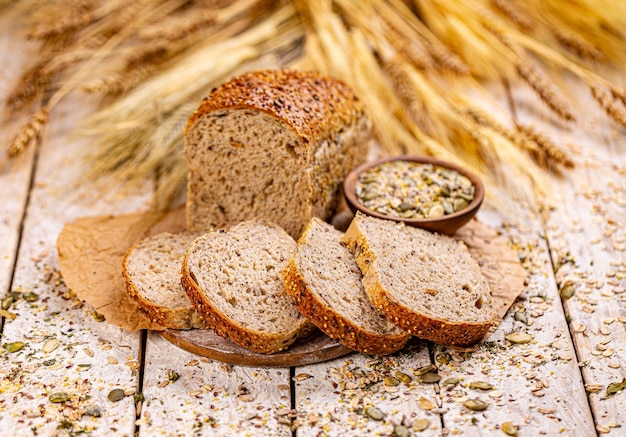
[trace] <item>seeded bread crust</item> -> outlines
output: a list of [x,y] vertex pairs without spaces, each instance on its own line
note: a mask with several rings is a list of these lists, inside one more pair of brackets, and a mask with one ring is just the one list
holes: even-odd
[[187,228],[204,231],[231,226],[243,220],[262,219],[276,223],[297,239],[312,217],[330,218],[340,196],[340,186],[347,173],[365,160],[371,133],[371,126],[362,104],[351,88],[339,80],[315,73],[284,69],[253,71],[234,78],[213,90],[189,119],[185,132],[185,159],[188,165]]
[[[336,251],[341,255],[341,259],[332,259],[333,266],[340,271],[341,280],[337,282],[333,293],[347,295],[354,304],[351,309],[352,317],[381,317],[377,315],[367,314],[360,312],[357,300],[362,296],[367,299],[361,283],[361,274],[353,275],[358,269],[351,254],[340,242],[342,233],[318,219],[314,218],[305,230],[298,243],[295,254],[288,262],[282,273],[288,294],[294,298],[296,308],[323,332],[351,349],[364,353],[379,355],[391,354],[401,348],[410,339],[410,334],[402,331],[389,322],[385,329],[375,329],[365,321],[358,323],[339,309],[332,307],[332,297],[323,298],[321,294],[328,290],[322,290],[317,269],[327,269],[331,266],[311,264],[306,258],[311,251],[325,251],[329,255],[328,247],[324,248],[325,241],[315,241],[320,232],[329,232],[336,241]],[[377,312],[376,308],[370,307],[365,310]],[[354,271],[350,267],[347,263],[354,263]]]
[[[483,277],[477,264],[471,257],[464,244],[453,240],[449,237],[398,224],[394,222],[365,216],[358,212],[342,240],[354,255],[357,263],[364,274],[363,283],[371,302],[397,326],[417,337],[450,346],[465,347],[473,345],[480,341],[489,330],[495,319],[495,311],[493,307],[488,283]],[[391,276],[398,274],[382,263],[394,258],[394,248],[388,247],[381,251],[381,244],[383,234],[392,235],[397,242],[409,238],[409,234],[421,234],[432,243],[436,239],[440,245],[457,245],[454,249],[471,271],[460,272],[453,269],[446,271],[448,282],[456,275],[468,275],[477,284],[480,303],[480,312],[482,320],[478,321],[459,319],[458,315],[450,313],[445,317],[436,317],[417,304],[409,305],[404,302],[400,302],[399,287],[389,285]],[[463,291],[452,300],[452,305],[465,306]],[[375,227],[380,234],[376,235],[363,229],[366,222]],[[427,248],[414,246],[415,253],[425,250],[431,250],[433,246]],[[422,292],[431,292],[436,294],[439,290],[422,290]],[[429,272],[420,272],[425,277]],[[418,279],[415,287],[420,286]]]
[[[143,239],[128,250],[123,260],[123,275],[126,281],[126,288],[128,293],[148,315],[150,320],[161,325],[166,328],[177,329],[206,328],[206,322],[195,310],[188,298],[180,282],[180,267],[187,246],[198,234],[185,232],[180,234],[163,233]],[[140,259],[145,256],[145,263]]]
[[[289,325],[275,332],[260,331],[243,326],[243,320],[237,320],[225,313],[224,309],[212,298],[213,294],[223,293],[223,290],[202,288],[200,275],[211,275],[215,266],[204,265],[200,272],[195,253],[203,251],[218,264],[218,268],[223,265],[222,260],[231,254],[239,252],[243,246],[234,245],[227,241],[233,237],[259,252],[266,252],[272,249],[254,239],[261,235],[274,240],[274,246],[281,250],[287,245],[289,250],[284,250],[283,262],[275,266],[279,273],[295,246],[295,241],[280,228],[273,224],[251,221],[245,221],[227,230],[221,229],[210,232],[196,239],[188,248],[182,264],[182,284],[195,308],[202,316],[217,334],[232,341],[240,346],[257,353],[270,354],[284,350],[296,340],[311,333],[315,328],[312,323],[299,314],[291,318]],[[284,290],[284,285],[279,275],[277,281],[271,280],[270,286],[282,288],[282,294],[277,298],[279,302],[269,306],[259,303],[259,310],[248,316],[264,320],[274,313],[287,313],[292,305],[291,300]],[[247,287],[255,288],[254,280],[239,273],[235,280],[243,296]],[[294,307],[291,312],[297,313]]]

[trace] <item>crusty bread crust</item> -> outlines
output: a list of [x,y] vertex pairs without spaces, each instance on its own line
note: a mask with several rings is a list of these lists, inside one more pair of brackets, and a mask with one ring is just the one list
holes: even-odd
[[465,347],[472,346],[481,340],[489,330],[493,323],[469,322],[455,322],[426,316],[394,301],[387,291],[381,284],[374,268],[364,280],[364,284],[371,302],[397,326],[417,337],[448,346]]
[[211,111],[236,108],[251,109],[262,111],[286,123],[295,130],[304,142],[315,144],[328,137],[331,132],[337,133],[347,126],[355,124],[364,116],[364,107],[352,89],[340,80],[322,75],[316,72],[281,69],[253,71],[239,76],[214,89],[189,119],[186,131],[203,115]]
[[[229,339],[236,344],[254,352],[267,354],[274,353],[284,350],[298,338],[305,336],[312,332],[316,327],[304,317],[298,317],[298,322],[279,332],[263,332],[244,326],[223,312],[207,295],[212,290],[203,290],[190,266],[192,264],[190,260],[193,254],[194,243],[192,243],[186,252],[181,269],[181,282],[196,311],[202,316],[216,333],[222,337]],[[273,228],[291,239],[282,229],[273,224],[255,220],[267,228]],[[227,233],[231,231],[222,229],[212,233]],[[197,239],[210,238],[211,232]],[[243,226],[253,222],[241,222],[238,226]],[[281,288],[282,283],[278,277]],[[290,299],[286,294],[285,299]]]
[[126,289],[130,297],[134,299],[151,320],[153,322],[161,325],[165,328],[174,329],[179,329],[208,328],[206,322],[196,311],[192,305],[174,308],[158,305],[145,298],[135,284],[132,277],[129,273],[128,262],[132,252],[136,249],[140,242],[131,247],[125,254],[122,265],[122,271],[126,284]]
[[324,304],[311,292],[297,266],[294,258],[291,258],[282,272],[288,294],[294,298],[296,308],[306,317],[310,320],[323,332],[351,349],[367,354],[384,355],[390,354],[403,347],[410,337],[408,333],[382,335],[366,331]]
[[124,272],[125,279],[127,284],[126,289],[129,294],[139,305],[144,312],[146,312],[151,321],[159,324],[168,329],[191,329],[195,328],[204,329],[208,328],[206,321],[196,312],[193,306],[188,307],[168,308],[156,306],[142,297],[128,275]]
[[396,301],[382,284],[380,273],[375,266],[376,256],[372,250],[367,239],[361,232],[359,226],[350,226],[342,240],[355,256],[356,261],[364,275],[363,282],[366,292],[373,305],[399,327],[417,337],[448,346],[465,347],[473,345],[480,341],[493,325],[493,319],[481,322],[447,320],[423,314]]
[[234,343],[251,351],[266,354],[275,353],[287,349],[297,338],[305,336],[312,332],[316,327],[310,323],[302,325],[298,330],[286,333],[274,334],[256,332],[235,323],[216,308],[210,304],[188,268],[188,262],[184,261],[182,271],[182,283],[195,308],[218,335],[224,338],[229,339]]
[[184,158],[188,165],[187,226],[190,230],[206,231],[213,228],[225,228],[244,220],[261,219],[277,223],[297,240],[311,217],[330,218],[341,195],[341,184],[349,171],[365,161],[371,134],[371,125],[363,105],[351,88],[339,80],[316,73],[285,69],[248,72],[234,78],[214,89],[191,116],[185,130]]

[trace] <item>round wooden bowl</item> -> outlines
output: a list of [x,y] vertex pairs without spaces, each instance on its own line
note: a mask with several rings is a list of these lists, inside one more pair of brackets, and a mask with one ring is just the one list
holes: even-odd
[[[395,156],[380,159],[366,163],[352,170],[344,180],[343,189],[346,200],[353,213],[359,211],[364,214],[375,217],[404,223],[410,226],[421,228],[430,231],[451,235],[475,216],[484,199],[484,185],[478,177],[466,169],[455,164],[426,156]],[[408,219],[387,215],[368,209],[356,198],[356,184],[360,174],[379,165],[392,161],[408,161],[425,164],[429,164],[454,170],[466,177],[473,183],[475,191],[473,199],[468,206],[461,210],[438,218]]]

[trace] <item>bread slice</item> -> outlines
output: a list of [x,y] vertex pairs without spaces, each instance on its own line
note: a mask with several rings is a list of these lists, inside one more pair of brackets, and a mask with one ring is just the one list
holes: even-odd
[[199,234],[188,232],[173,234],[165,232],[142,240],[127,251],[123,261],[123,272],[126,282],[126,287],[129,294],[149,316],[153,321],[162,325],[167,328],[178,329],[200,328],[205,327],[205,322],[195,310],[181,284],[181,264],[187,247]]
[[290,258],[282,272],[288,294],[294,298],[297,309],[325,333],[351,349],[370,354],[389,354],[401,348],[411,336],[401,330],[380,313],[369,301],[362,284],[362,275],[353,256],[340,241],[343,233],[317,218],[313,218],[299,240],[294,256]]
[[189,167],[187,198],[187,225],[188,229],[205,231],[231,226],[243,220],[261,219],[276,223],[297,239],[312,217],[330,218],[340,196],[341,183],[350,170],[365,161],[371,129],[362,104],[351,88],[339,80],[316,73],[291,70],[264,70],[249,72],[234,78],[213,90],[190,118],[185,131],[184,157]]
[[364,275],[363,284],[370,300],[381,312],[402,329],[418,337],[446,345],[466,347],[476,343],[487,333],[495,318],[490,288],[477,263],[471,256],[465,244],[452,238],[387,220],[374,218],[357,213],[342,240],[355,255],[356,261]]
[[243,222],[227,230],[223,229],[212,231],[196,239],[189,247],[184,258],[182,270],[183,277],[182,282],[193,304],[219,336],[231,339],[235,343],[254,352],[265,353],[274,353],[285,349],[299,337],[308,334],[315,327],[293,307],[291,298],[287,295],[280,272],[295,249],[296,243],[283,229],[273,224],[253,220]]

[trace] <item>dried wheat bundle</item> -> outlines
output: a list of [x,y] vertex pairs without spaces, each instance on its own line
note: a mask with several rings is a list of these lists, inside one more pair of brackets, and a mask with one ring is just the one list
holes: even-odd
[[[449,46],[455,50],[470,67],[474,76],[479,78],[482,74],[492,78],[513,77],[512,71],[529,86],[554,113],[566,121],[576,121],[566,97],[555,82],[548,79],[542,69],[559,69],[570,72],[589,85],[590,93],[611,119],[626,128],[626,108],[619,97],[621,89],[602,76],[597,67],[599,61],[605,61],[602,66],[624,67],[626,63],[626,35],[623,31],[626,24],[626,6],[622,2],[609,0],[594,3],[586,0],[574,0],[562,5],[562,2],[533,0],[525,2],[510,0],[466,2],[461,0],[415,0],[421,16],[430,29]],[[543,65],[538,65],[531,58],[537,59]]]
[[209,40],[165,71],[142,84],[114,103],[93,114],[80,128],[81,135],[96,135],[92,147],[94,151],[89,168],[85,175],[85,180],[96,180],[102,176],[113,173],[122,185],[143,182],[148,175],[157,175],[157,184],[154,206],[156,210],[165,209],[184,187],[186,168],[182,162],[183,130],[189,116],[211,89],[227,78],[243,70],[267,67],[277,67],[280,59],[298,45],[303,36],[299,20],[292,5],[284,5],[247,30],[230,38],[216,41]]
[[[138,0],[130,3],[122,0],[101,1],[91,0],[56,0],[40,5],[35,0],[20,0],[11,11],[26,23],[26,32],[30,38],[41,40],[41,51],[39,57],[14,86],[5,103],[5,107],[13,111],[25,110],[39,104],[48,112],[70,91],[77,88],[114,95],[120,95],[132,89],[160,69],[166,69],[180,56],[185,56],[195,44],[213,40],[227,39],[249,27],[253,21],[266,13],[267,0],[243,0],[236,2],[215,4],[185,0]],[[9,147],[9,155],[16,156],[34,139],[32,124],[46,125],[34,112]],[[198,20],[190,20],[197,12],[204,18]],[[208,23],[209,12],[213,17],[211,26],[201,24]],[[187,20],[171,22],[186,16]],[[144,39],[148,36],[154,37],[148,42]]]
[[[418,41],[426,48],[427,30],[414,25],[414,16],[408,17],[409,11],[398,9],[381,0],[370,0],[357,5],[346,0],[336,0],[334,10],[330,2],[296,2],[306,20],[307,37],[303,67],[318,69],[341,78],[355,87],[364,100],[374,123],[375,133],[380,144],[389,153],[427,154],[469,165],[492,185],[496,183],[519,197],[529,200],[545,186],[545,177],[541,169],[557,169],[571,163],[555,145],[550,149],[553,153],[538,153],[542,148],[531,136],[521,134],[511,119],[508,127],[494,120],[464,95],[468,88],[481,88],[470,76],[463,76],[459,69],[444,68],[435,57],[428,57],[428,51],[424,51],[427,61],[414,63],[415,58],[401,49],[407,41]],[[446,58],[454,59],[454,53]]]
[[49,112],[69,91],[80,89],[105,95],[104,107],[83,124],[83,134],[99,135],[93,142],[93,159],[86,173],[87,179],[113,173],[120,181],[130,182],[157,175],[156,209],[164,207],[178,194],[185,173],[180,154],[183,121],[205,91],[239,70],[266,64],[285,65],[295,56],[295,68],[315,69],[337,76],[355,87],[369,109],[378,143],[390,154],[409,153],[428,154],[470,165],[491,184],[503,186],[514,195],[530,200],[545,185],[546,172],[558,173],[574,164],[565,151],[533,128],[495,115],[508,113],[489,97],[484,81],[520,79],[564,122],[575,123],[575,115],[552,71],[565,70],[580,78],[596,101],[612,120],[626,128],[626,90],[609,81],[597,66],[625,67],[626,61],[625,40],[626,5],[618,0],[475,0],[321,0],[317,1],[221,0],[53,0],[43,3],[36,0],[0,0],[0,13],[11,14],[25,24],[26,36],[41,42],[41,51],[9,95],[4,106],[14,111],[37,108],[8,149],[9,156],[19,155],[45,126]]

